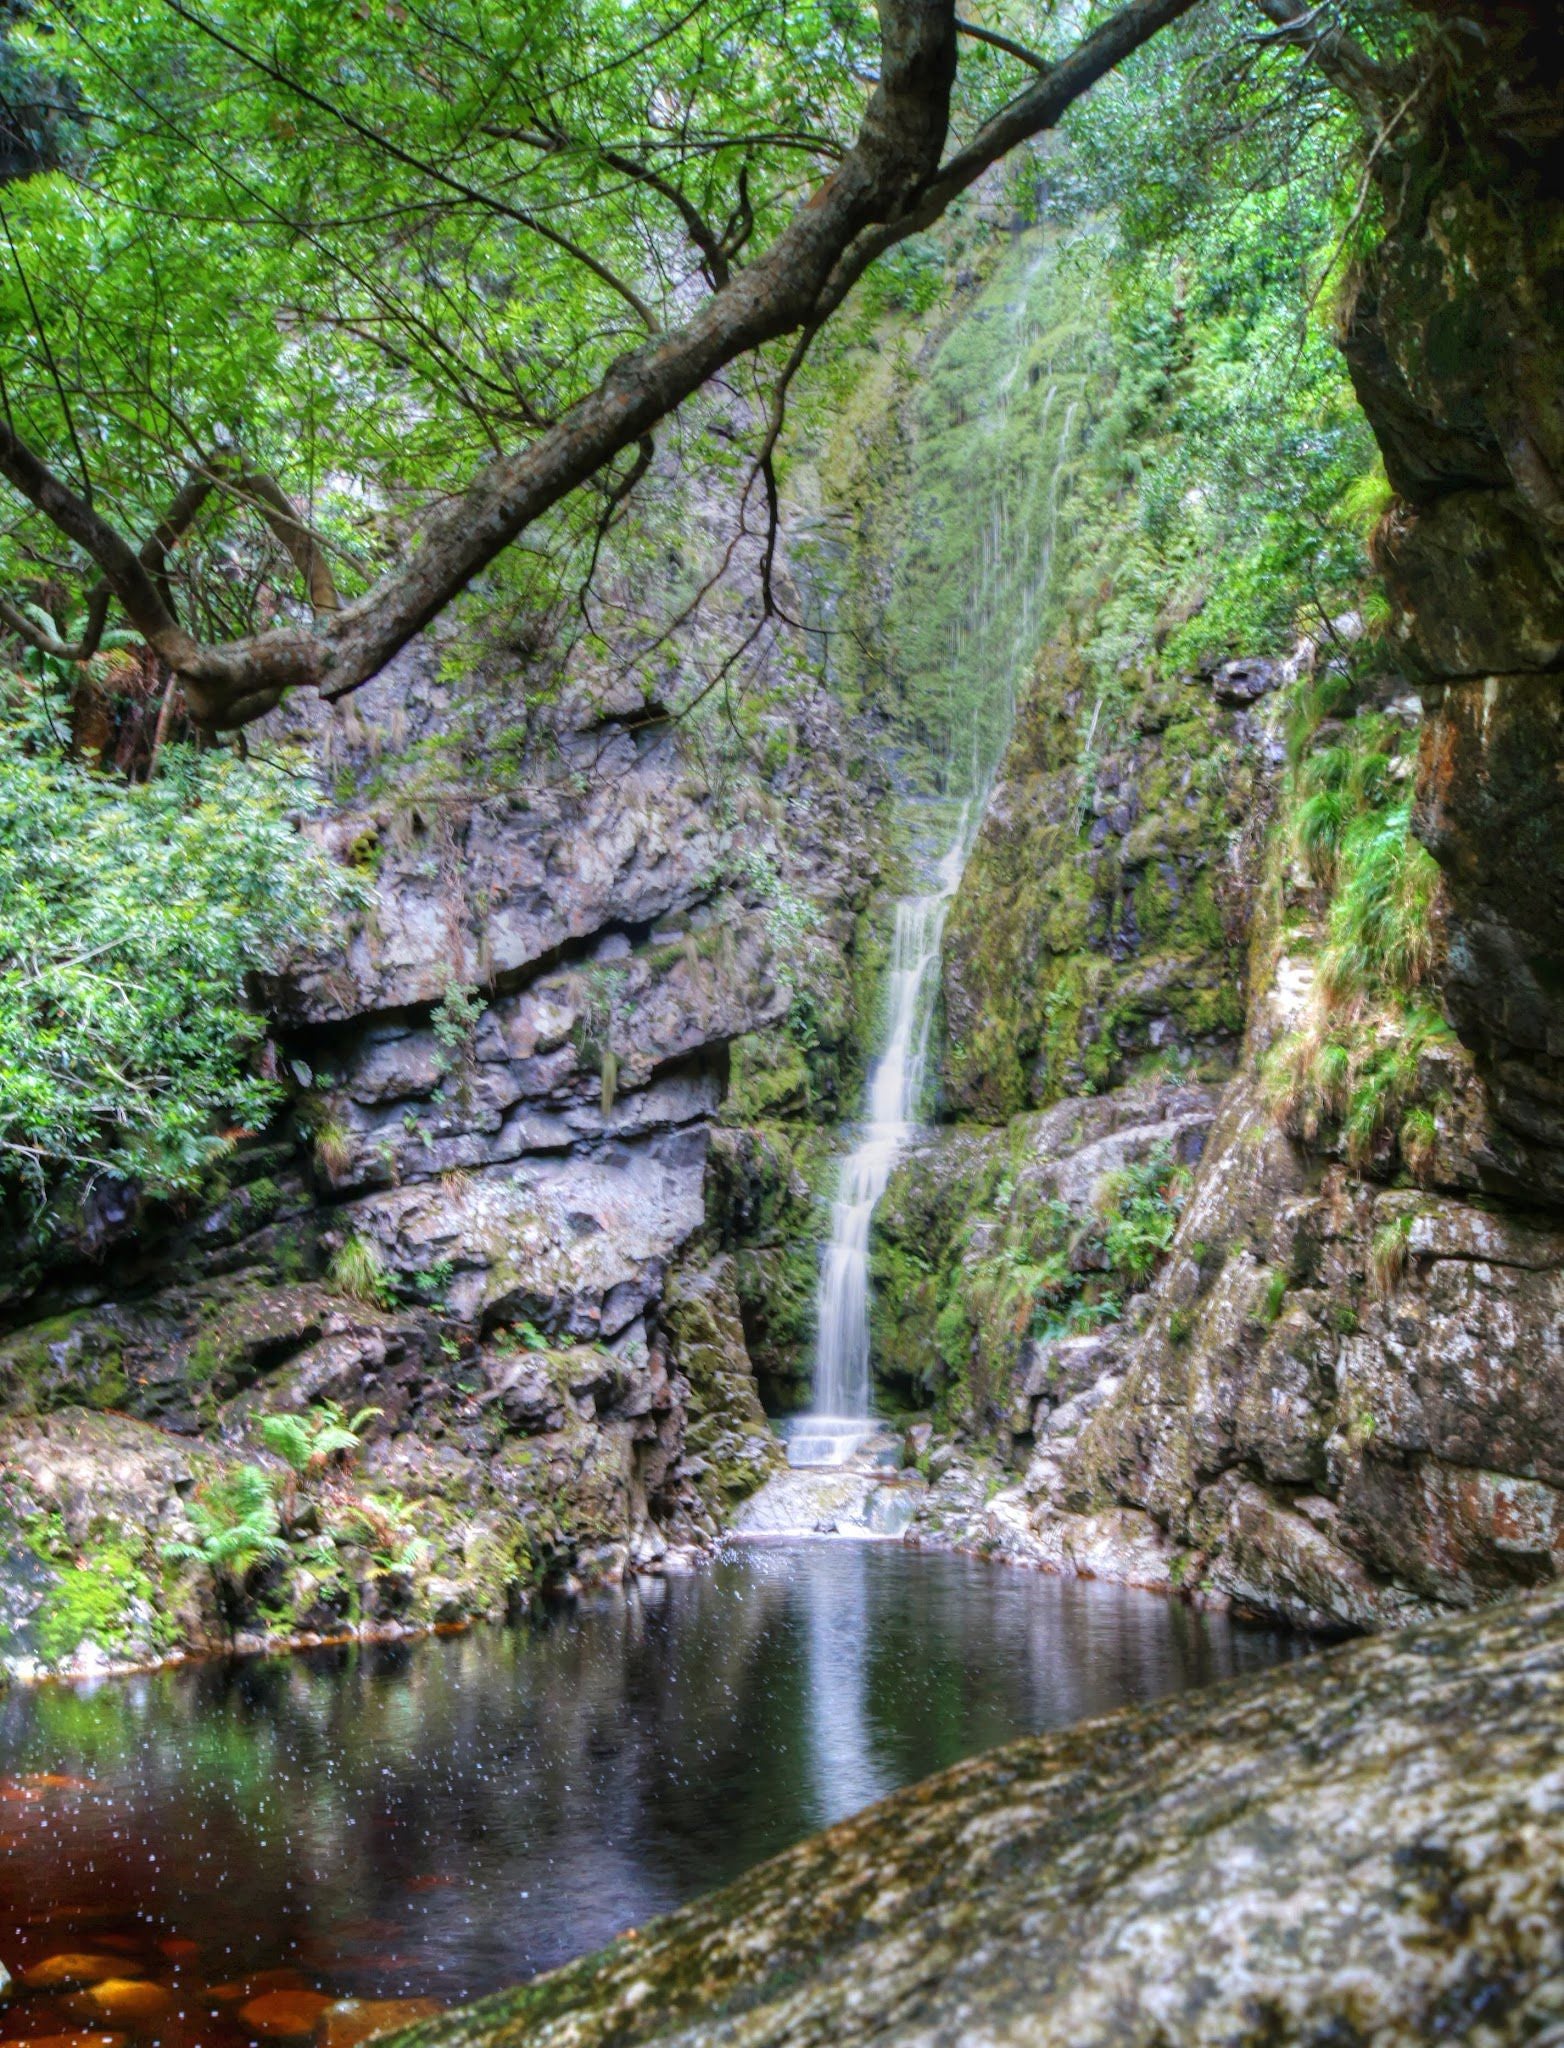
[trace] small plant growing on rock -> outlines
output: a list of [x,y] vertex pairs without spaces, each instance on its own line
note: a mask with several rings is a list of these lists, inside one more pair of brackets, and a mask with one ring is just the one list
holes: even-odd
[[266,1415],[259,1423],[260,1435],[267,1448],[283,1459],[295,1476],[304,1480],[318,1477],[334,1466],[342,1467],[352,1462],[363,1446],[363,1432],[369,1422],[384,1412],[377,1407],[363,1407],[350,1420],[338,1403],[327,1401],[309,1412]]
[[315,1158],[326,1176],[333,1181],[340,1178],[348,1169],[353,1159],[351,1134],[345,1125],[338,1120],[327,1118],[315,1127],[313,1141]]
[[476,987],[464,987],[453,978],[431,1013],[430,1022],[437,1046],[435,1065],[441,1076],[455,1076],[460,1086],[475,1062],[477,1030],[486,1006]]
[[1103,1227],[1104,1245],[1111,1268],[1132,1283],[1144,1281],[1156,1268],[1172,1244],[1180,1211],[1191,1181],[1188,1170],[1174,1163],[1169,1146],[1158,1146],[1146,1160],[1107,1176],[1098,1189],[1098,1205]]
[[364,1239],[349,1237],[333,1256],[329,1269],[330,1282],[337,1291],[367,1306],[384,1309],[392,1306],[393,1290],[382,1256],[374,1245]]
[[1410,1215],[1401,1215],[1386,1223],[1376,1231],[1370,1247],[1369,1268],[1372,1289],[1379,1298],[1386,1299],[1393,1293],[1407,1267],[1413,1220]]
[[170,1563],[197,1562],[209,1570],[230,1618],[239,1608],[248,1578],[256,1566],[283,1554],[288,1547],[280,1529],[278,1504],[268,1474],[256,1465],[246,1464],[202,1487],[190,1503],[189,1512],[196,1539],[165,1544],[163,1554]]
[[1398,1136],[1400,1151],[1408,1171],[1416,1181],[1425,1182],[1432,1176],[1437,1151],[1438,1129],[1434,1111],[1426,1105],[1418,1105],[1408,1112],[1402,1123]]
[[1288,1277],[1285,1271],[1274,1270],[1268,1276],[1264,1292],[1259,1305],[1258,1320],[1265,1327],[1273,1326],[1280,1317],[1288,1288]]

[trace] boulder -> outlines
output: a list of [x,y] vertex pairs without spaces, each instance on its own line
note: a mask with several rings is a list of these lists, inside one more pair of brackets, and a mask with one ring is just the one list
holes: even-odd
[[1564,2019],[1564,1590],[1552,1590],[1475,1616],[1311,1656],[1260,1676],[1004,1747],[884,1801],[669,1918],[632,1931],[600,1955],[397,2036],[399,2048],[833,2048],[1125,2048],[1125,2044],[1251,2044],[1282,2048],[1354,2040],[1401,2048],[1452,2038],[1499,2048],[1551,2039]]

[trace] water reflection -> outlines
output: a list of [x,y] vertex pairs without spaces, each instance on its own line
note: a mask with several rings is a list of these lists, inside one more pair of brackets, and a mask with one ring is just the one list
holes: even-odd
[[[468,1997],[558,1963],[706,1889],[892,1789],[993,1743],[1257,1666],[1293,1651],[1288,1640],[1119,1588],[1068,1582],[885,1546],[839,1543],[743,1551],[701,1576],[605,1596],[554,1626],[194,1669],[85,1690],[51,1687],[0,1698],[0,1948],[12,1969],[63,1947],[141,1943],[150,1969],[157,1940],[194,1937],[205,1984],[288,1963],[332,1993]],[[215,2029],[189,2010],[190,2041],[239,2040],[232,2020]],[[147,2039],[187,2038],[168,2020]],[[76,1784],[29,1784],[41,1772]]]

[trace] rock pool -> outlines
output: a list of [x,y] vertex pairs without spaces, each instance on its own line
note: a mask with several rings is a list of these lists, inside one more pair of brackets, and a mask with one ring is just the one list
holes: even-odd
[[705,1891],[876,1798],[987,1746],[1235,1674],[1296,1653],[1296,1640],[1120,1587],[1057,1579],[889,1545],[819,1542],[734,1549],[704,1573],[596,1597],[547,1625],[169,1671],[88,1688],[48,1686],[0,1696],[0,1959],[19,1980],[0,2015],[6,2040],[86,2029],[184,2048],[316,2035],[336,2047],[352,2038],[352,2015],[322,2018],[326,1998],[464,2000],[558,1964]]

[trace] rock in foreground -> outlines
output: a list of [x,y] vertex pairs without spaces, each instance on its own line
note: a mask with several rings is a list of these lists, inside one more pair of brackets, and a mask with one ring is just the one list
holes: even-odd
[[1461,1620],[1327,1653],[1257,1679],[1008,1746],[898,1795],[769,1863],[722,1892],[558,1973],[397,2036],[401,2048],[635,2048],[854,2048],[1094,2048],[1094,2044],[1234,2044],[1554,2041],[1564,2012],[1564,1592],[1554,1590]]

